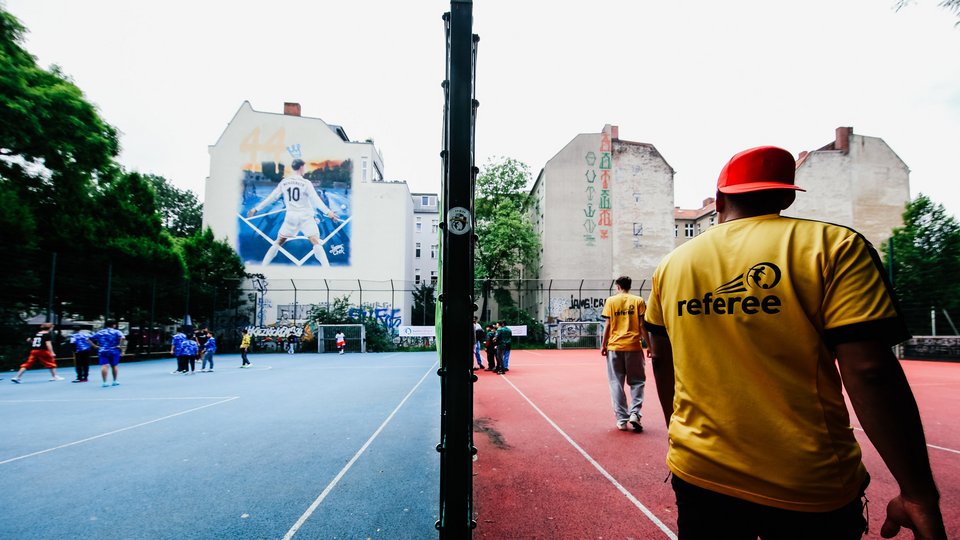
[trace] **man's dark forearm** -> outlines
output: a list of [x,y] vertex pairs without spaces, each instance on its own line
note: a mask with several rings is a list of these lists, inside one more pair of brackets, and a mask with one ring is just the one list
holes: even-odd
[[650,334],[650,344],[652,352],[652,364],[658,397],[664,414],[665,424],[669,427],[670,419],[672,415],[675,390],[675,378],[672,354],[672,346],[668,337]]
[[842,344],[837,347],[837,356],[843,382],[862,427],[898,483],[904,496],[916,502],[936,501],[939,497],[931,472],[922,425],[916,402],[899,362],[884,344],[870,342]]

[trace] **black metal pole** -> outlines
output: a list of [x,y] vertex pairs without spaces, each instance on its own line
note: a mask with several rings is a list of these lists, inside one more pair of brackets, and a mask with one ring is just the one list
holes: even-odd
[[107,280],[106,295],[105,316],[105,320],[110,320],[111,307],[110,303],[111,299],[112,283],[112,261],[108,263],[108,269]]
[[53,309],[55,285],[56,266],[57,258],[57,253],[53,252],[51,255],[51,264],[49,288],[48,299],[48,305],[46,315],[46,322],[53,322]]
[[472,460],[476,450],[472,443],[473,391],[472,385],[476,378],[472,371],[472,315],[476,308],[474,302],[474,237],[473,194],[475,173],[473,150],[474,121],[477,103],[474,98],[474,66],[477,38],[472,33],[472,0],[452,0],[450,12],[444,16],[447,42],[447,79],[444,83],[446,97],[443,158],[442,248],[440,301],[441,325],[440,353],[441,399],[440,484],[440,518],[437,524],[440,539],[469,539],[476,524],[473,514],[472,495]]

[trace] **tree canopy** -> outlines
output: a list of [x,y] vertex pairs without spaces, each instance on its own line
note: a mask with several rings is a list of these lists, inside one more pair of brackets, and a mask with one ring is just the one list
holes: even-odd
[[529,168],[526,164],[512,158],[497,158],[489,161],[482,169],[476,181],[475,211],[477,232],[479,239],[476,255],[477,276],[481,278],[504,279],[519,277],[521,268],[535,260],[539,250],[539,240],[527,213],[531,202],[527,189],[531,178]]
[[[476,276],[481,279],[502,280],[520,278],[524,267],[533,266],[539,253],[540,243],[528,213],[532,201],[528,191],[531,176],[527,165],[515,159],[502,157],[489,160],[482,169],[476,180],[475,211],[478,240],[475,256]],[[493,291],[501,308],[513,305],[514,299],[503,289],[498,287]],[[487,313],[488,288],[485,284],[482,290],[483,303],[480,313]]]
[[904,226],[896,229],[891,237],[882,247],[886,257],[888,266],[892,263],[892,281],[911,332],[917,335],[928,335],[932,332],[930,315],[932,310],[936,318],[938,333],[954,333],[951,324],[960,323],[960,231],[960,222],[948,213],[943,206],[921,194],[907,205],[903,216]]
[[176,321],[192,303],[197,319],[211,320],[217,308],[242,301],[238,290],[245,275],[243,264],[229,244],[200,229],[201,207],[193,193],[175,188],[164,177],[125,172],[116,160],[119,148],[117,129],[107,123],[79,88],[56,66],[45,70],[22,46],[25,29],[16,18],[0,8],[0,231],[0,250],[10,256],[0,304],[0,344],[10,342],[24,320],[52,309],[52,318],[120,318],[136,323]]

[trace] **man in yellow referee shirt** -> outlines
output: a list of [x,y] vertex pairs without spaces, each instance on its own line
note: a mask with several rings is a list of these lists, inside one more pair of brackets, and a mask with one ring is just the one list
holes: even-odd
[[[643,402],[646,377],[643,344],[647,337],[643,324],[643,317],[646,307],[643,299],[630,293],[632,279],[627,276],[620,276],[614,281],[618,293],[605,301],[602,316],[606,321],[601,349],[601,353],[607,360],[607,372],[617,429],[627,431],[629,425],[636,432],[642,432],[641,411]],[[628,405],[624,391],[625,382],[629,390],[631,399]]]
[[736,154],[719,174],[716,203],[719,224],[665,256],[655,272],[645,320],[651,337],[654,377],[669,431],[668,463],[677,500],[679,538],[861,538],[866,526],[861,499],[869,482],[842,392],[845,388],[862,427],[898,483],[901,492],[889,503],[881,534],[889,538],[905,526],[924,539],[946,538],[916,402],[891,346],[909,338],[875,251],[860,233],[845,227],[778,215],[796,199],[795,162],[790,153],[777,147],[758,147]]

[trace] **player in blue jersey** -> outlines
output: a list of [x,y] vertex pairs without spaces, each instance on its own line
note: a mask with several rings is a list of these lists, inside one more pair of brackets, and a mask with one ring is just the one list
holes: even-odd
[[117,322],[114,320],[107,320],[103,329],[94,334],[89,340],[98,350],[99,363],[101,367],[102,383],[103,388],[112,385],[108,381],[108,365],[112,370],[113,377],[112,386],[119,386],[117,379],[121,353],[121,346],[125,340],[124,336],[117,328]]
[[75,325],[69,340],[74,349],[74,355],[76,375],[76,379],[71,382],[76,383],[87,382],[88,378],[90,356],[92,347],[89,340],[93,336],[90,332],[81,328],[79,325]]
[[[202,367],[201,372],[214,372],[214,354],[217,348],[216,341],[214,334],[210,331],[208,329],[206,334],[207,338],[204,344],[202,356]],[[209,361],[209,370],[206,366]]]
[[177,370],[171,373],[176,374],[182,374],[187,373],[188,359],[183,351],[184,349],[183,344],[188,339],[184,332],[184,328],[179,326],[177,333],[172,336],[170,354],[177,359]]

